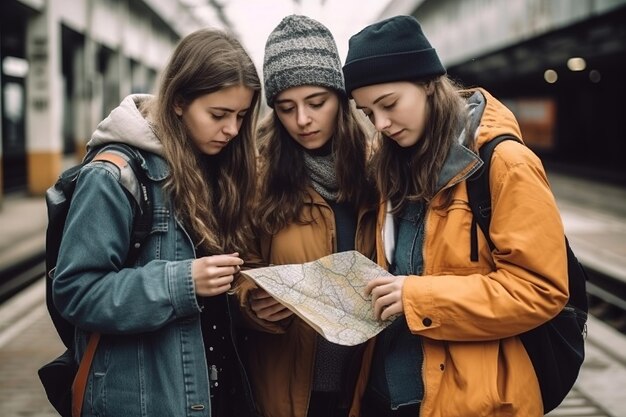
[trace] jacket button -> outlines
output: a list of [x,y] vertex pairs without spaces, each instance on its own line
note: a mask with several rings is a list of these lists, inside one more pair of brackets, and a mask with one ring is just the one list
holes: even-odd
[[443,363],[439,365],[441,371],[444,371],[445,367]]
[[427,327],[428,327],[432,325],[432,320],[429,318],[427,317],[422,320],[422,324]]

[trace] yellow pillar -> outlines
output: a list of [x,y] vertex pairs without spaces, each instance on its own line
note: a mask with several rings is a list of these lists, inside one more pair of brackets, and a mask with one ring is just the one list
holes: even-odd
[[60,20],[58,11],[59,3],[55,1],[47,1],[48,6],[43,12],[32,17],[28,20],[26,49],[30,67],[27,82],[26,141],[27,160],[28,190],[32,195],[42,195],[48,187],[54,183],[60,173],[62,164],[62,123],[63,101],[61,65],[60,36]]
[[48,187],[50,187],[57,179],[62,169],[62,157],[60,152],[39,152],[29,151],[27,155],[28,177],[28,188],[30,193],[36,195],[43,195]]

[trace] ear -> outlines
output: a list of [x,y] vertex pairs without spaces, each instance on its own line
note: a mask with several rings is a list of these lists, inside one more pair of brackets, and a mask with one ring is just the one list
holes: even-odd
[[179,101],[181,100],[175,100],[174,106],[174,110],[177,115],[177,116],[181,117],[183,114],[183,107],[181,102]]
[[434,82],[432,81],[428,81],[428,82],[424,84],[424,88],[427,95],[428,96],[432,95],[434,92]]

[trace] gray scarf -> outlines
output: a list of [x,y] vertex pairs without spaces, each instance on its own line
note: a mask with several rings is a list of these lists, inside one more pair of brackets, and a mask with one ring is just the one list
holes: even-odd
[[309,173],[313,188],[324,198],[331,201],[336,201],[338,194],[338,185],[335,172],[334,159],[331,153],[327,155],[313,155],[307,152],[303,152],[305,165]]

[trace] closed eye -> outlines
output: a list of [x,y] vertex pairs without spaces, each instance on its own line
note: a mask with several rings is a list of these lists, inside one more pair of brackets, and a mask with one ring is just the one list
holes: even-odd
[[282,113],[288,113],[292,111],[295,107],[296,106],[288,107],[282,107],[278,106],[277,109]]
[[383,105],[383,109],[388,110],[393,109],[395,107],[396,103],[396,101],[395,101],[391,103],[386,105]]

